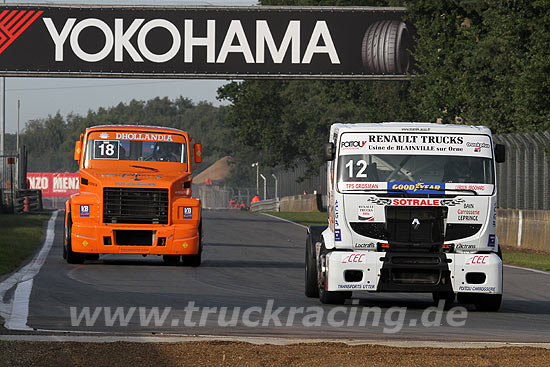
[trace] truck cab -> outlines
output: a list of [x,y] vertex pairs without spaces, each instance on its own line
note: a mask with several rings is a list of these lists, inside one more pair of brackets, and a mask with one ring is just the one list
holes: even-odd
[[496,234],[496,162],[504,162],[504,146],[494,146],[491,131],[481,126],[447,125],[423,123],[382,123],[378,124],[335,124],[331,127],[329,143],[324,146],[328,172],[328,226],[310,226],[306,243],[306,296],[319,297],[322,303],[342,303],[356,291],[379,292],[414,292],[431,293],[435,301],[444,300],[452,303],[457,295],[460,303],[472,303],[480,310],[498,310],[502,297],[502,257]]
[[165,263],[176,264],[182,259],[185,265],[200,266],[202,249],[201,238],[202,234],[201,207],[200,201],[192,196],[192,162],[198,163],[202,162],[202,146],[195,143],[192,150],[189,135],[181,130],[161,127],[117,125],[103,125],[86,129],[75,146],[75,158],[79,165],[79,191],[66,202],[65,229],[63,256],[69,263],[81,263],[88,259],[97,259],[100,254],[123,254],[162,255]]

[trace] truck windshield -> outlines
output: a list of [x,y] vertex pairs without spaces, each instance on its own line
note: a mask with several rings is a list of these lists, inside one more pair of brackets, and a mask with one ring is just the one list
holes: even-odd
[[137,140],[113,140],[89,139],[86,148],[86,161],[91,160],[114,160],[137,161],[174,162],[187,163],[186,143],[174,142],[141,141]]
[[492,159],[488,158],[465,156],[417,155],[373,154],[359,154],[355,155],[343,155],[339,157],[338,168],[338,182],[415,182],[489,184],[494,184],[494,179]]

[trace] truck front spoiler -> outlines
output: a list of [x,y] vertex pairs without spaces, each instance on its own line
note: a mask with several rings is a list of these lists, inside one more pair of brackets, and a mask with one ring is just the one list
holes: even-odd
[[481,254],[427,253],[402,253],[355,251],[333,251],[326,255],[327,275],[327,291],[357,291],[361,290],[387,292],[453,292],[497,294],[502,294],[502,261],[496,253]]

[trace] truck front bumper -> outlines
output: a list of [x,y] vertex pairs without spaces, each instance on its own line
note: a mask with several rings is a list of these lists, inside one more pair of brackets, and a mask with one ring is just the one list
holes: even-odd
[[83,223],[72,223],[71,247],[74,252],[85,253],[116,254],[144,254],[171,255],[198,254],[200,242],[197,226],[189,224],[167,225],[140,225],[118,224],[99,225]]
[[384,292],[453,292],[497,294],[502,294],[502,261],[496,253],[484,254],[426,253],[402,253],[357,251],[353,252],[339,251],[332,251],[326,255],[327,279],[327,291],[357,291],[362,290]]

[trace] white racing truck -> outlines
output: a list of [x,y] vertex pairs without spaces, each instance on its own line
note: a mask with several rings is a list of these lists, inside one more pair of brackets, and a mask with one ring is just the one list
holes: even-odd
[[328,165],[328,202],[329,226],[309,226],[306,244],[305,279],[305,294],[309,297],[319,297],[322,303],[341,304],[352,295],[352,291],[385,292],[415,292],[432,293],[434,301],[454,302],[456,296],[461,303],[473,303],[478,310],[495,311],[500,307],[503,289],[502,258],[496,235],[496,185],[495,162],[503,162],[505,158],[505,146],[493,143],[491,132],[487,127],[420,123],[383,123],[379,124],[333,124],[330,131],[330,142],[325,144],[324,152]]

